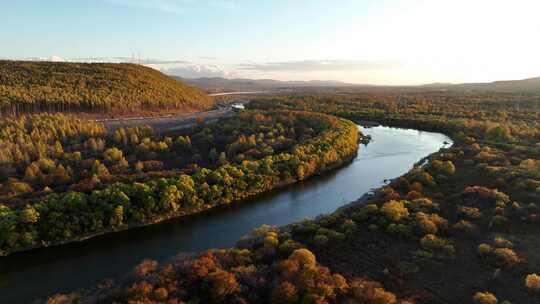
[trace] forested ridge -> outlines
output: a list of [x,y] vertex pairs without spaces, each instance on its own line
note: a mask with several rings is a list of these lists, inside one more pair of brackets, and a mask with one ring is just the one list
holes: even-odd
[[4,255],[16,251],[87,238],[94,235],[126,229],[132,226],[150,224],[169,218],[193,213],[236,201],[288,184],[341,165],[355,155],[357,150],[358,132],[356,125],[349,121],[322,114],[293,111],[262,112],[254,111],[223,119],[215,124],[199,124],[180,133],[156,134],[150,127],[122,128],[109,135],[101,124],[62,114],[37,114],[1,119],[0,148],[1,159],[0,212],[0,249]]
[[81,293],[53,296],[48,301],[97,301],[104,303],[355,303],[367,304],[470,303],[482,304],[537,303],[540,296],[540,267],[538,249],[540,186],[540,127],[534,99],[525,101],[519,96],[508,97],[530,106],[518,107],[503,96],[436,94],[419,93],[404,98],[389,92],[383,94],[282,96],[258,99],[250,103],[250,108],[316,111],[337,115],[358,121],[444,132],[453,138],[454,146],[432,154],[424,165],[419,165],[362,201],[315,220],[307,220],[281,228],[265,226],[256,229],[230,249],[207,251],[191,257],[178,257],[160,265],[152,260],[143,261],[126,278],[113,283],[109,282]]
[[212,99],[199,89],[188,86],[153,69],[139,65],[131,64],[96,63],[68,63],[50,62],[12,61],[0,60],[0,115],[18,115],[28,113],[51,112],[81,112],[104,113],[110,114],[143,111],[176,110],[189,112],[206,109],[212,107]]

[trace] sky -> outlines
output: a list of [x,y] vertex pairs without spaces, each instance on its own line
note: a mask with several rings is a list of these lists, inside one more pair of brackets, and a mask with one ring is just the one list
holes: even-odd
[[368,84],[415,84],[439,82],[484,82],[507,79],[519,79],[540,76],[540,1],[534,0],[308,0],[0,0],[0,58],[91,62],[100,61],[141,63],[171,74],[186,77],[267,78],[283,80],[332,80]]

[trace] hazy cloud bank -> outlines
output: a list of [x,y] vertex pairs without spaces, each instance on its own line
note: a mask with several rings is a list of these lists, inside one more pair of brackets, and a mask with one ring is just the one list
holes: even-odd
[[20,60],[40,61],[63,62],[70,62],[93,63],[132,63],[146,65],[160,65],[183,64],[188,64],[188,61],[180,60],[166,60],[147,58],[125,57],[97,57],[75,58],[65,58],[55,55],[48,57],[34,57],[24,58]]
[[27,58],[22,60],[35,60],[65,62],[101,63],[105,62],[116,63],[130,63],[141,64],[155,69],[172,76],[178,76],[184,78],[208,78],[212,77],[231,78],[266,79],[289,80],[306,80],[321,79],[326,80],[330,79],[344,81],[355,82],[354,78],[360,75],[369,75],[371,82],[380,82],[377,78],[380,73],[386,73],[393,69],[403,67],[398,61],[368,60],[307,60],[272,62],[265,63],[257,62],[231,62],[217,58],[200,56],[195,58],[179,59],[170,59],[138,58],[138,56],[126,57],[98,57],[76,58],[64,58],[57,56],[43,58]]
[[153,67],[157,69],[166,74],[186,78],[191,78],[214,77],[228,77],[230,74],[218,66],[214,65],[196,64],[191,64],[189,65],[169,67]]

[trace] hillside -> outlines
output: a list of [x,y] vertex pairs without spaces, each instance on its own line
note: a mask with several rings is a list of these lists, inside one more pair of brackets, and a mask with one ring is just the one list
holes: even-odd
[[532,78],[520,80],[501,81],[497,81],[490,83],[470,84],[466,84],[458,85],[458,87],[474,89],[483,90],[481,89],[500,92],[512,92],[517,93],[521,92],[526,93],[540,93],[540,77],[535,77],[537,78]]
[[151,68],[132,64],[92,63],[71,63],[16,61],[0,61],[0,114],[18,114],[32,112],[70,112],[121,113],[142,111],[171,110],[190,112],[210,108],[213,101],[202,91],[179,82]]
[[424,85],[423,88],[431,88],[444,89],[456,91],[482,91],[506,93],[540,94],[540,76],[535,78],[516,80],[496,81],[487,83],[464,83],[458,84],[436,83]]

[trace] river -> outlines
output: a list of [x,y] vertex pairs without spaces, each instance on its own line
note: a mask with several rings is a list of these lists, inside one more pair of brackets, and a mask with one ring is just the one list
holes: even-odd
[[333,211],[370,191],[383,185],[383,180],[403,175],[420,159],[448,145],[451,140],[443,134],[379,126],[371,128],[360,128],[363,133],[372,136],[373,140],[367,146],[361,145],[357,157],[348,165],[323,176],[317,177],[259,197],[252,201],[228,206],[202,214],[150,226],[98,237],[87,241],[15,254],[11,256],[0,258],[0,303],[26,303],[59,292],[67,292],[94,285],[106,278],[120,277],[145,258],[163,261],[181,252],[196,252],[211,248],[229,247],[252,229],[263,224],[283,225]]

